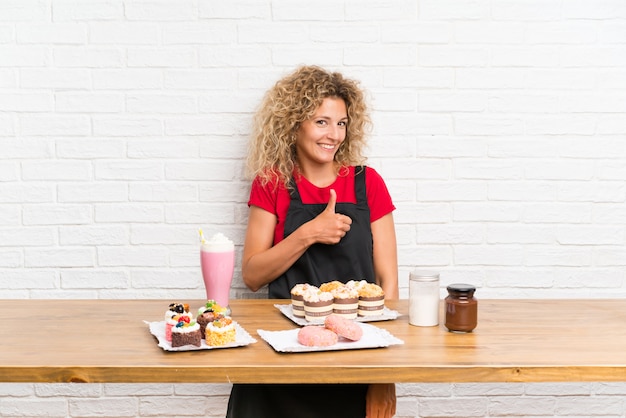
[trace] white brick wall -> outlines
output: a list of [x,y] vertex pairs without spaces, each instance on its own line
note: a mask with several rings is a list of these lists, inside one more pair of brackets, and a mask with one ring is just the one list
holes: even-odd
[[[0,298],[203,298],[197,253],[197,228],[229,234],[241,248],[245,226],[248,185],[242,170],[251,116],[263,92],[282,74],[301,63],[320,64],[361,80],[371,99],[375,124],[369,162],[385,176],[396,204],[401,295],[406,298],[408,271],[418,265],[442,271],[443,284],[467,280],[479,286],[478,297],[626,297],[626,3],[622,0],[356,0],[297,2],[286,0],[175,1],[161,0],[7,0],[0,2],[0,281]],[[486,416],[626,416],[625,384],[593,384],[399,385],[399,417]],[[0,417],[173,416],[160,413],[169,406],[190,416],[223,416],[228,385],[79,385],[1,384]],[[237,270],[233,297],[249,297]]]

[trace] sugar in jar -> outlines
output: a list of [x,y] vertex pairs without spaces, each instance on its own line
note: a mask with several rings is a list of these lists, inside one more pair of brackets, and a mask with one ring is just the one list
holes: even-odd
[[439,273],[430,271],[425,271],[415,270],[410,273],[409,280],[409,324],[417,326],[437,326],[439,322],[440,296],[439,283]]
[[473,285],[467,284],[452,284],[447,287],[448,295],[445,299],[445,325],[448,330],[454,332],[470,332],[476,328],[477,324],[478,301],[473,297],[476,289]]

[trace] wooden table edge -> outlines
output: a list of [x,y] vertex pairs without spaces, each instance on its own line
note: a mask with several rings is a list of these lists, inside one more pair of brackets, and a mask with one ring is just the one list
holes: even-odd
[[[120,367],[0,367],[0,374],[3,383],[175,383],[276,383],[273,377],[278,373],[285,373],[280,383],[338,383],[331,378],[316,380],[304,379],[307,375],[306,371],[298,373],[289,372],[289,366],[268,368],[235,367],[223,368],[186,367],[182,366],[174,371],[158,367],[128,368]],[[490,366],[486,367],[466,366],[435,367],[397,368],[342,367],[316,367],[317,372],[330,377],[339,374],[343,375],[341,383],[487,383],[510,382],[527,383],[550,382],[619,382],[626,380],[626,366],[575,366],[568,368],[568,374],[564,375],[562,367],[548,366],[519,367],[511,366]]]

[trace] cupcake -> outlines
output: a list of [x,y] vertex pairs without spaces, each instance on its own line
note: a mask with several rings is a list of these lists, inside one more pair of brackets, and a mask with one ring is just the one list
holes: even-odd
[[304,295],[304,307],[305,319],[310,322],[323,323],[324,319],[333,312],[333,293],[317,291],[318,292],[309,292]]
[[316,287],[305,283],[306,284],[298,284],[293,287],[290,292],[291,294],[292,310],[294,317],[305,318],[304,307],[304,295],[309,292],[318,290]]
[[172,347],[179,347],[187,345],[191,345],[199,347],[201,344],[201,338],[200,325],[194,321],[188,322],[180,321],[171,331],[172,339],[171,341]]
[[206,327],[205,333],[206,337],[205,340],[207,345],[212,346],[222,346],[235,341],[236,339],[236,329],[234,323],[231,318],[226,316],[209,323]]
[[381,287],[373,283],[366,283],[359,287],[358,291],[359,295],[358,310],[358,316],[366,317],[369,316],[377,316],[382,314],[384,309],[384,292]]
[[356,289],[357,291],[364,286],[368,284],[369,283],[365,280],[355,281],[356,280],[351,280],[346,283],[346,286]]
[[172,341],[171,330],[175,326],[182,320],[186,322],[191,322],[194,316],[190,313],[188,304],[183,304],[174,302],[169,305],[168,309],[165,313],[164,317],[165,323],[165,334],[166,340],[170,342]]
[[226,309],[218,304],[213,300],[208,300],[206,304],[198,309],[197,316],[197,321],[200,327],[201,334],[201,338],[204,339],[206,338],[205,333],[206,328],[208,324],[212,322],[225,316],[225,311]]
[[341,282],[336,280],[330,282],[324,283],[319,287],[320,291],[325,292],[331,292],[331,293],[336,289],[341,288],[345,285]]
[[356,319],[359,305],[359,295],[357,290],[345,285],[343,285],[334,289],[331,292],[333,296],[333,313],[338,315],[347,319]]

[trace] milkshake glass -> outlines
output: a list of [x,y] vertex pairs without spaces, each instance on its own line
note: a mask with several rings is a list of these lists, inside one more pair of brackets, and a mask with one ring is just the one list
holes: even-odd
[[201,248],[200,252],[201,268],[206,292],[207,300],[214,300],[221,306],[226,308],[230,313],[229,302],[229,294],[234,271],[234,262],[235,256],[234,243],[221,233],[217,233],[208,240],[205,240],[201,233]]

